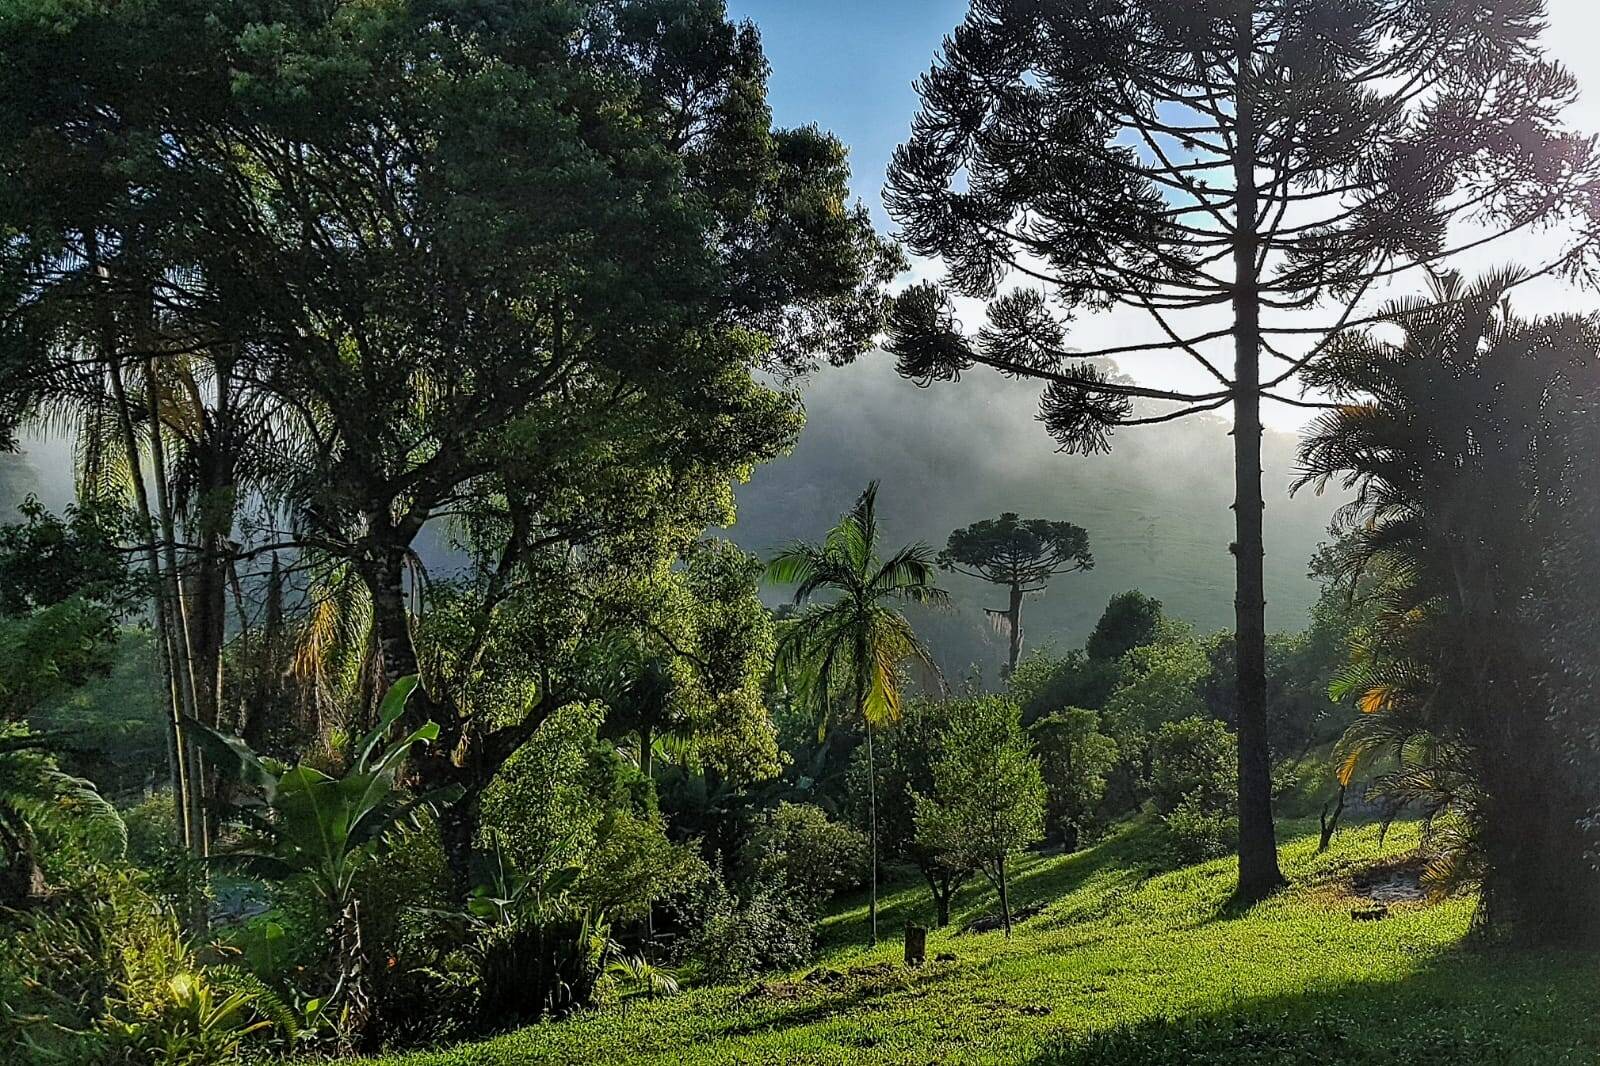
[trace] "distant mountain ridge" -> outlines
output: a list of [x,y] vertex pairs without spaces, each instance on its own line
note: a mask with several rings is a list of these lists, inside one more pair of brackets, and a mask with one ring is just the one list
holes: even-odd
[[[1233,627],[1231,423],[1207,414],[1114,434],[1110,455],[1061,455],[1036,418],[1037,387],[977,368],[960,382],[923,389],[898,377],[888,357],[873,354],[852,367],[821,372],[806,387],[807,426],[792,454],[760,468],[739,493],[739,518],[724,535],[761,556],[794,537],[816,538],[832,524],[871,479],[881,481],[879,505],[888,545],[919,539],[941,549],[950,530],[1005,511],[1074,522],[1088,529],[1096,564],[1092,571],[1059,578],[1048,593],[1025,606],[1024,631],[1028,645],[1080,646],[1111,595],[1134,586],[1163,601],[1169,613],[1207,631]],[[1300,630],[1318,591],[1306,569],[1339,500],[1305,491],[1289,497],[1297,439],[1291,434],[1269,431],[1263,440],[1268,628]],[[981,609],[1004,606],[1004,593],[975,579],[949,574],[942,581],[953,593],[957,610],[917,621],[949,673],[977,662],[992,679],[1004,654]]]

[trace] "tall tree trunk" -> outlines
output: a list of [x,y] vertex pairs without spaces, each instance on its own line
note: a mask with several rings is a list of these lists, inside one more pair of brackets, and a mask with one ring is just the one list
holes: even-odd
[[[195,511],[200,555],[193,584],[193,624],[198,718],[212,729],[223,727],[222,710],[225,705],[223,651],[226,640],[226,619],[231,543],[237,499],[233,380],[233,360],[225,350],[214,355],[215,407],[208,417],[198,390],[190,389],[190,398],[204,426],[196,445],[200,476]],[[214,781],[206,791],[214,791]]]
[[1266,733],[1265,626],[1263,517],[1259,372],[1260,327],[1259,320],[1255,109],[1250,82],[1255,38],[1253,22],[1254,5],[1241,5],[1236,24],[1239,64],[1234,175],[1237,208],[1234,247],[1235,376],[1234,396],[1236,565],[1237,716],[1239,777],[1239,876],[1237,899],[1251,903],[1273,893],[1283,882],[1277,859],[1271,804],[1270,758]]
[[1010,587],[1010,592],[1007,616],[1009,629],[1009,647],[1007,677],[1013,675],[1018,663],[1023,643],[1022,618],[1023,593],[1021,583],[1014,580]]
[[[441,843],[452,880],[460,895],[469,890],[478,816],[478,800],[488,777],[469,751],[462,766],[455,759],[462,737],[460,719],[451,708],[435,701],[424,684],[418,683],[408,702],[404,719],[412,728],[432,720],[441,728],[438,739],[414,753],[406,766],[416,788],[427,790],[460,784],[464,794],[438,812]],[[383,689],[405,676],[420,675],[420,665],[412,633],[403,580],[405,552],[401,546],[380,547],[357,567],[372,599],[373,621],[382,660]]]
[[878,942],[878,835],[875,790],[875,762],[873,750],[872,726],[870,722],[865,722],[868,763],[870,877],[869,886],[869,921],[870,929],[869,940],[870,946],[876,946]]
[[[200,686],[195,675],[194,643],[183,581],[176,550],[176,525],[170,491],[160,415],[160,402],[156,361],[153,355],[147,355],[145,365],[146,400],[149,418],[148,433],[158,518],[160,523],[168,596],[175,606],[173,650],[180,690],[186,700],[186,714],[192,719],[200,719]],[[195,849],[201,857],[209,856],[209,832],[205,796],[205,766],[198,748],[191,740],[186,754],[189,760],[189,814],[193,827]]]
[[[156,526],[152,513],[130,401],[123,378],[113,313],[104,295],[98,302],[101,355],[106,362],[124,450],[126,454],[155,617],[155,640],[159,670],[165,681],[169,764],[176,818],[184,847],[194,848],[194,831],[190,818],[188,762],[183,722],[186,710],[173,645],[174,628],[173,605],[169,602],[157,544]],[[99,259],[98,238],[91,226],[83,230],[86,251],[92,262]],[[95,275],[103,281],[109,281],[109,268],[97,262]]]
[[404,553],[401,549],[384,546],[377,551],[374,558],[365,561],[361,566],[361,574],[367,585],[372,600],[373,622],[380,648],[385,687],[406,676],[419,673],[419,663],[412,637],[403,584]]
[[866,714],[866,687],[867,651],[864,639],[858,637],[855,650],[854,679],[855,712],[865,731],[868,763],[869,833],[869,946],[875,947],[878,942],[878,902],[877,897],[878,865],[878,835],[875,788],[875,763],[873,747],[873,727]]
[[186,709],[173,648],[174,626],[165,577],[161,567],[156,528],[150,505],[131,408],[113,343],[107,352],[109,378],[117,407],[124,448],[128,455],[135,505],[155,616],[155,640],[159,670],[163,678],[168,719],[169,766],[171,770],[174,807],[184,846],[193,849],[197,843],[190,815],[188,740],[183,725]]
[[639,765],[640,773],[648,780],[652,779],[653,763],[653,748],[654,732],[651,726],[647,723],[641,725],[639,731]]
[[1009,897],[1006,858],[1002,855],[997,862],[998,880],[998,888],[1005,936],[1009,938],[1012,933],[1012,918],[1009,903]]

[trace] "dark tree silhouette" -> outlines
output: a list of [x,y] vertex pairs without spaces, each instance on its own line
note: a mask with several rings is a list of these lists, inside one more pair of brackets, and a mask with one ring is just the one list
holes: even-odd
[[[1574,94],[1574,80],[1536,47],[1544,6],[1537,0],[1062,0],[977,0],[918,87],[923,107],[891,167],[886,202],[914,252],[943,259],[950,290],[988,302],[988,326],[966,336],[943,287],[925,282],[900,295],[889,346],[905,375],[925,382],[954,379],[976,363],[1045,382],[1040,416],[1066,452],[1103,451],[1114,428],[1234,408],[1240,790],[1240,900],[1258,899],[1279,885],[1264,720],[1264,615],[1260,404],[1310,402],[1279,391],[1321,355],[1334,331],[1364,322],[1364,298],[1374,282],[1433,267],[1452,254],[1557,218],[1586,219],[1594,199],[1596,155],[1591,141],[1562,132],[1558,115]],[[1073,311],[1134,307],[1149,315],[1152,337],[1094,351],[1071,351],[1063,322]],[[1210,387],[1188,388],[1183,377],[1154,385],[1115,377],[1096,359],[1164,353],[1185,355]],[[1584,267],[1579,239],[1530,274]]]
[[1132,589],[1112,596],[1086,643],[1085,650],[1091,660],[1115,662],[1130,650],[1153,642],[1164,616],[1162,603],[1137,589]]
[[1317,383],[1343,403],[1312,425],[1302,450],[1303,484],[1342,483],[1355,497],[1338,515],[1349,549],[1346,573],[1384,572],[1375,619],[1334,689],[1355,696],[1362,712],[1340,743],[1341,783],[1368,757],[1386,753],[1393,761],[1372,787],[1393,801],[1416,805],[1433,820],[1431,875],[1447,888],[1458,880],[1481,880],[1479,920],[1498,933],[1540,943],[1600,943],[1600,879],[1592,862],[1595,785],[1572,755],[1586,746],[1592,703],[1578,720],[1562,713],[1562,655],[1551,660],[1552,594],[1583,572],[1561,569],[1573,546],[1593,553],[1596,527],[1580,528],[1593,460],[1585,425],[1600,394],[1600,316],[1563,315],[1529,320],[1514,314],[1504,294],[1519,275],[1508,271],[1468,284],[1453,274],[1437,280],[1429,297],[1397,301],[1386,309],[1387,334],[1354,331],[1340,338],[1316,372]]
[[997,519],[987,519],[950,533],[946,549],[938,557],[940,567],[1007,587],[1010,596],[1006,610],[985,610],[989,616],[999,619],[1009,639],[1007,677],[1016,667],[1023,643],[1022,608],[1024,595],[1044,592],[1052,577],[1094,568],[1086,530],[1070,522],[1039,519],[1021,520],[1016,513],[1006,512]]

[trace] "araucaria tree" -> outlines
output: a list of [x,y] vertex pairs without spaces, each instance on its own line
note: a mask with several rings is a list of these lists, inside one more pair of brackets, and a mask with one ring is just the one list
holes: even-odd
[[998,892],[1004,931],[1009,937],[1012,927],[1007,866],[1012,855],[1043,836],[1045,789],[1041,771],[1020,724],[1020,712],[1016,705],[1004,697],[988,696],[958,702],[939,741],[939,752],[933,767],[934,789],[932,796],[919,797],[916,810],[917,840],[942,856],[951,867],[979,870]]
[[[1261,403],[1307,403],[1280,391],[1321,355],[1334,331],[1364,322],[1364,298],[1373,285],[1515,231],[1588,215],[1597,162],[1592,143],[1561,131],[1557,116],[1575,92],[1572,78],[1537,49],[1543,5],[1537,0],[1190,0],[978,0],[919,86],[923,107],[892,164],[886,201],[914,252],[944,261],[950,291],[988,302],[989,323],[971,337],[960,330],[949,293],[931,282],[902,293],[893,316],[891,344],[903,374],[925,381],[953,379],[976,363],[1044,382],[1041,419],[1069,453],[1101,450],[1115,427],[1159,422],[1231,406],[1234,423],[1240,833],[1239,898],[1258,899],[1281,882],[1275,851],[1265,720]],[[1149,339],[1087,352],[1067,348],[1064,322],[1075,311],[1135,308],[1149,318]],[[1145,355],[1190,372],[1156,384],[1113,376],[1098,359]],[[1580,268],[1581,239],[1532,271]]]
[[879,554],[879,530],[876,512],[877,482],[873,482],[819,545],[796,541],[768,563],[768,578],[778,584],[795,584],[794,603],[817,600],[784,625],[777,642],[775,674],[818,712],[820,730],[826,730],[839,703],[862,725],[866,737],[870,851],[870,941],[876,945],[878,840],[873,731],[901,718],[900,667],[910,659],[937,673],[931,655],[898,607],[901,603],[944,604],[948,594],[936,587],[934,552],[923,542],[906,545],[884,560]]
[[1023,643],[1022,608],[1024,595],[1044,592],[1053,576],[1091,569],[1094,565],[1086,530],[1070,522],[1039,519],[1021,520],[1016,513],[1006,512],[997,519],[988,519],[952,532],[938,561],[941,567],[1006,587],[1010,596],[1005,611],[987,610],[988,614],[1001,620],[1009,640],[1007,675],[1016,669]]

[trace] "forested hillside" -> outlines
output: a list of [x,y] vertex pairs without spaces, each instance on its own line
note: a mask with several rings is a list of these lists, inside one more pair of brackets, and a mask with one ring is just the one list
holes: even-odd
[[[851,367],[821,371],[804,391],[807,424],[792,454],[759,468],[739,495],[739,519],[728,535],[747,550],[762,554],[794,537],[813,538],[829,528],[870,479],[881,480],[880,506],[889,541],[921,539],[940,549],[951,530],[1012,509],[1030,517],[1070,520],[1088,529],[1095,569],[1063,577],[1029,606],[1024,631],[1029,644],[1081,645],[1111,595],[1135,586],[1165,603],[1168,614],[1206,631],[1232,627],[1231,500],[1232,457],[1227,422],[1217,417],[1193,418],[1115,435],[1111,453],[1085,457],[1060,454],[1036,418],[1038,386],[977,367],[961,385],[923,389],[897,376],[891,358],[875,352]],[[1307,576],[1308,561],[1325,534],[1336,500],[1307,491],[1289,497],[1296,441],[1290,433],[1269,431],[1264,439],[1268,629],[1301,630],[1318,588]],[[917,620],[948,672],[979,662],[993,680],[1005,651],[980,612],[1004,606],[1004,592],[952,573],[941,580],[953,593],[955,610]]]

